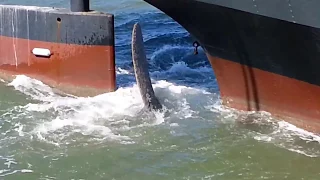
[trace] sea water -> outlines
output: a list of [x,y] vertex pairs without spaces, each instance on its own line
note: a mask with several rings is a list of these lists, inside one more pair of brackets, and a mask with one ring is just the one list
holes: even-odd
[[[320,179],[320,137],[316,135],[298,128],[284,121],[272,119],[267,112],[241,112],[222,106],[219,99],[219,89],[212,69],[203,51],[200,48],[198,56],[193,54],[192,39],[187,31],[163,13],[140,0],[91,0],[91,8],[97,10],[115,14],[117,91],[89,98],[77,97],[64,97],[54,93],[51,88],[39,81],[20,74],[11,82],[0,82],[0,179],[16,180],[37,179],[57,179],[62,180],[81,179],[96,180],[100,179],[129,180],[185,179],[240,180],[248,179],[252,180],[263,179],[316,180]],[[141,116],[137,115],[143,105],[134,76],[131,57],[131,34],[133,26],[137,21],[142,26],[153,85],[156,95],[166,109],[166,113],[145,114]],[[0,4],[11,4],[64,7],[69,8],[69,0],[0,0]]]

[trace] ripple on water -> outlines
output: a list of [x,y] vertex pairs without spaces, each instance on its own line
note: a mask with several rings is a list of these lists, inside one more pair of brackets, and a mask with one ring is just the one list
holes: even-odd
[[[0,148],[0,177],[8,179],[159,179],[316,179],[320,176],[317,166],[319,163],[319,136],[302,130],[285,122],[271,118],[269,114],[264,112],[240,112],[222,106],[219,100],[218,86],[211,68],[201,48],[197,57],[193,55],[192,38],[182,27],[164,14],[140,1],[115,0],[105,1],[92,1],[92,8],[115,13],[117,78],[119,89],[115,92],[90,98],[83,98],[57,94],[48,86],[39,81],[21,75],[11,82],[1,82],[9,87],[1,87],[7,94],[0,104]],[[143,106],[134,78],[130,48],[132,25],[137,22],[142,25],[153,85],[157,96],[166,108],[166,113],[146,113],[139,116],[137,114]],[[29,2],[38,5],[50,5],[68,6],[68,1],[33,0]],[[27,3],[20,0],[10,0],[3,3]]]

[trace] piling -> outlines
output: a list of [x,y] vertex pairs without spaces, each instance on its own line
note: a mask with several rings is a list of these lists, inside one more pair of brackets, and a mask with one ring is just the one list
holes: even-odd
[[72,12],[88,12],[90,9],[90,0],[70,0],[70,7]]

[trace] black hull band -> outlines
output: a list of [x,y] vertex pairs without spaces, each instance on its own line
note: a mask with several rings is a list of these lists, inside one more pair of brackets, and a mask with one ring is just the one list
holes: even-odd
[[218,57],[259,69],[291,78],[317,85],[320,85],[320,72],[318,69],[320,66],[320,29],[264,16],[202,2],[187,0],[175,0],[174,2],[165,0],[160,1],[152,0],[146,0],[151,4],[157,7],[175,20],[180,24],[195,37],[210,56]]

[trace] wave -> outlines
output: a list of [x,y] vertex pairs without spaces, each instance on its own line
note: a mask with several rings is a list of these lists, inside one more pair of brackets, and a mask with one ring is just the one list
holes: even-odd
[[[173,118],[171,115],[167,116],[163,113],[155,113],[155,117],[148,114],[143,118],[137,117],[137,113],[144,107],[140,96],[138,87],[135,85],[128,87],[120,88],[115,92],[103,94],[93,97],[78,97],[62,96],[54,93],[53,89],[39,81],[20,74],[8,85],[30,97],[37,102],[29,103],[23,106],[17,106],[1,116],[4,119],[14,119],[17,121],[10,121],[12,130],[19,130],[18,136],[29,136],[36,139],[57,145],[66,144],[73,142],[70,138],[79,135],[80,139],[104,141],[116,141],[122,143],[134,143],[132,136],[127,135],[127,131],[138,127],[159,125]],[[196,97],[200,98],[204,95],[210,97],[210,94],[204,90],[177,85],[161,80],[153,84],[156,94],[167,110],[167,113],[172,114],[180,119],[191,115],[195,112],[197,107],[191,105]]]
[[219,106],[215,105],[205,107],[215,112],[220,112],[221,117],[228,122],[232,121],[237,122],[234,124],[234,128],[238,128],[238,131],[240,131],[241,135],[245,134],[245,137],[248,138],[253,139],[259,142],[272,144],[277,147],[285,149],[289,151],[301,154],[308,157],[316,158],[320,157],[320,136],[297,127],[291,124],[280,119],[275,119],[270,113],[263,111],[258,112],[254,111],[241,111],[226,107],[220,104]]
[[[244,112],[225,107],[221,104],[218,93],[212,93],[204,88],[179,85],[164,80],[154,81],[153,85],[156,95],[164,106],[166,111],[162,113],[157,112],[151,113],[147,113],[141,116],[137,116],[143,106],[138,87],[135,84],[131,86],[120,88],[115,92],[103,94],[93,97],[72,97],[55,94],[51,88],[37,80],[21,75],[7,85],[32,98],[35,101],[24,105],[16,106],[1,116],[5,121],[7,128],[7,132],[1,135],[10,140],[10,136],[14,135],[23,138],[32,139],[57,146],[69,145],[76,142],[105,143],[117,142],[123,144],[129,144],[136,143],[142,135],[138,129],[145,127],[164,125],[173,128],[179,126],[180,122],[189,119],[204,119],[209,120],[208,117],[215,117],[215,123],[229,124],[233,124],[233,129],[229,129],[231,132],[237,129],[236,133],[244,134],[248,137],[264,143],[270,143],[278,147],[310,157],[319,157],[320,136],[303,130],[283,121],[275,119],[267,112]],[[189,69],[180,64],[176,67],[180,72],[179,67]],[[201,70],[206,73],[206,67]],[[175,71],[173,67],[170,71]]]

